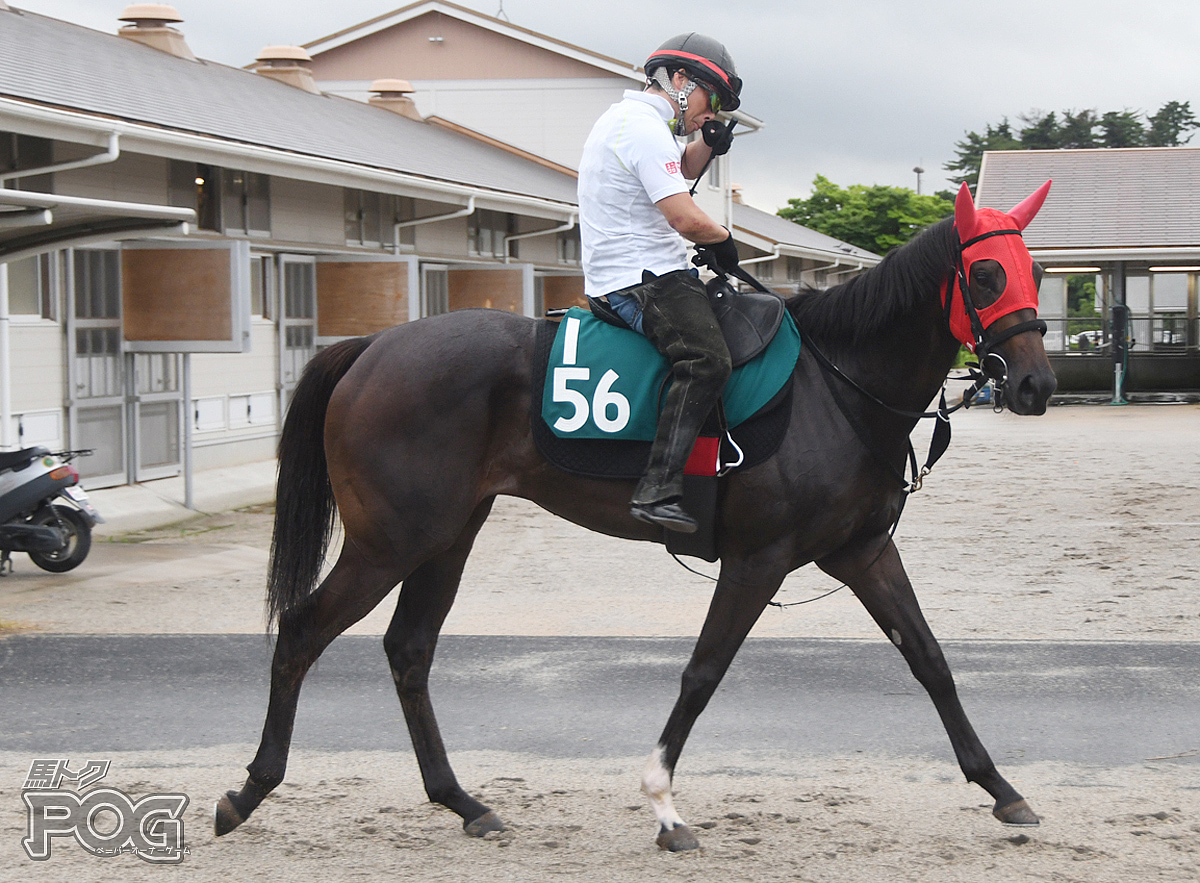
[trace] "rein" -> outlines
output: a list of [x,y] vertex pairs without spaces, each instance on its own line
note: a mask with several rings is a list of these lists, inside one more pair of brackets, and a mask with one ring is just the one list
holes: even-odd
[[[873,457],[897,480],[904,494],[901,500],[901,513],[907,495],[920,490],[924,480],[947,449],[951,439],[949,415],[962,408],[969,408],[971,400],[987,383],[989,378],[984,370],[978,367],[972,367],[969,374],[974,384],[963,394],[962,400],[952,408],[947,406],[944,388],[936,411],[917,412],[896,408],[881,400],[831,362],[811,340],[806,338],[805,343],[822,369],[824,378],[837,406]],[[908,460],[913,478],[911,482],[886,458],[881,455],[870,441],[867,432],[832,383],[831,378],[840,380],[876,406],[896,415],[912,420],[937,419],[925,464],[918,469],[916,455],[910,437],[908,441]],[[774,293],[740,266],[729,273],[762,293]],[[1013,329],[1009,329],[991,343],[993,347],[1012,336]],[[1007,379],[1007,365],[999,354],[990,354],[1004,365],[1003,379]],[[1023,332],[1030,323],[1020,323],[1014,333]],[[1002,386],[1004,380],[997,380],[998,386]]]

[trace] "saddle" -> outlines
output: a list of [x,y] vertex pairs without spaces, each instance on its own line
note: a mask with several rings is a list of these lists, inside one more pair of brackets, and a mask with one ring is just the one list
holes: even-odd
[[[783,321],[785,310],[783,299],[776,294],[760,292],[737,292],[724,277],[714,277],[705,284],[712,308],[730,353],[733,368],[737,368],[749,362],[764,351],[778,331]],[[606,323],[629,330],[630,326],[603,300],[589,297],[589,305],[593,314]],[[648,281],[649,270],[644,272],[643,281]]]
[[[631,349],[656,362],[663,377],[670,368],[645,337],[633,332],[604,302],[592,301],[592,314],[573,308],[565,313],[562,324],[546,320],[538,328],[533,375],[531,419],[533,437],[538,450],[558,469],[588,477],[636,479],[644,472],[656,426],[661,381],[652,363],[624,360]],[[768,459],[779,448],[791,415],[792,373],[801,343],[793,322],[787,320],[782,299],[776,295],[738,295],[727,286],[708,285],[737,369],[726,388],[727,406],[714,412],[702,431],[684,475],[684,506],[701,521],[701,529],[692,535],[664,531],[663,541],[671,552],[717,561],[716,513],[719,475],[733,468],[748,468]],[[600,364],[587,361],[586,354],[594,349],[606,353]]]

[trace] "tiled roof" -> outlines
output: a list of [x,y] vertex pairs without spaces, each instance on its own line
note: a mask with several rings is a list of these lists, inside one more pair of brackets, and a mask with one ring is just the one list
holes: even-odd
[[1171,248],[1200,246],[1200,147],[988,152],[984,156],[976,202],[1007,211],[1048,179],[1054,180],[1046,202],[1023,236],[1031,249],[1080,248]]
[[347,162],[368,168],[402,173],[440,181],[573,204],[577,198],[575,179],[459,134],[348,99],[312,94],[251,72],[206,61],[185,60],[120,37],[15,9],[0,12],[0,96],[182,132],[209,136],[235,143],[267,147],[303,156]]
[[794,248],[847,259],[864,260],[868,266],[879,262],[880,256],[856,247],[788,220],[744,204],[733,203],[733,223],[736,228],[769,241]]

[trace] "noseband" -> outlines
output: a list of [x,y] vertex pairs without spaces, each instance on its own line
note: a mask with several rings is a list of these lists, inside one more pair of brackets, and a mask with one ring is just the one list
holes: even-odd
[[[980,370],[993,380],[998,390],[1002,389],[1008,378],[1008,367],[1006,361],[996,348],[1012,338],[1028,331],[1038,331],[1043,337],[1047,330],[1047,322],[1037,318],[1018,323],[998,333],[992,333],[983,323],[979,312],[971,296],[964,261],[964,254],[967,249],[983,240],[996,236],[1021,235],[1021,230],[1013,228],[990,231],[958,244],[955,269],[951,271],[952,277],[947,282],[948,295],[945,300],[944,313],[949,324],[951,314],[954,288],[959,290],[974,339],[974,351],[979,361]],[[1003,293],[996,302],[997,306],[1005,299]],[[998,370],[992,367],[993,363],[998,363]],[[956,275],[957,286],[953,283]]]

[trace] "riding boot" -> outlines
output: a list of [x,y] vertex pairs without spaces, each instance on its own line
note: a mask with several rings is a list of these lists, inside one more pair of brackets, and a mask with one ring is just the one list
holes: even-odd
[[638,293],[644,297],[643,330],[648,339],[672,364],[672,379],[659,420],[647,468],[631,500],[631,514],[638,519],[678,532],[691,533],[698,529],[698,522],[681,507],[684,468],[705,420],[714,407],[731,370],[730,356],[702,283],[685,270],[650,279]]

